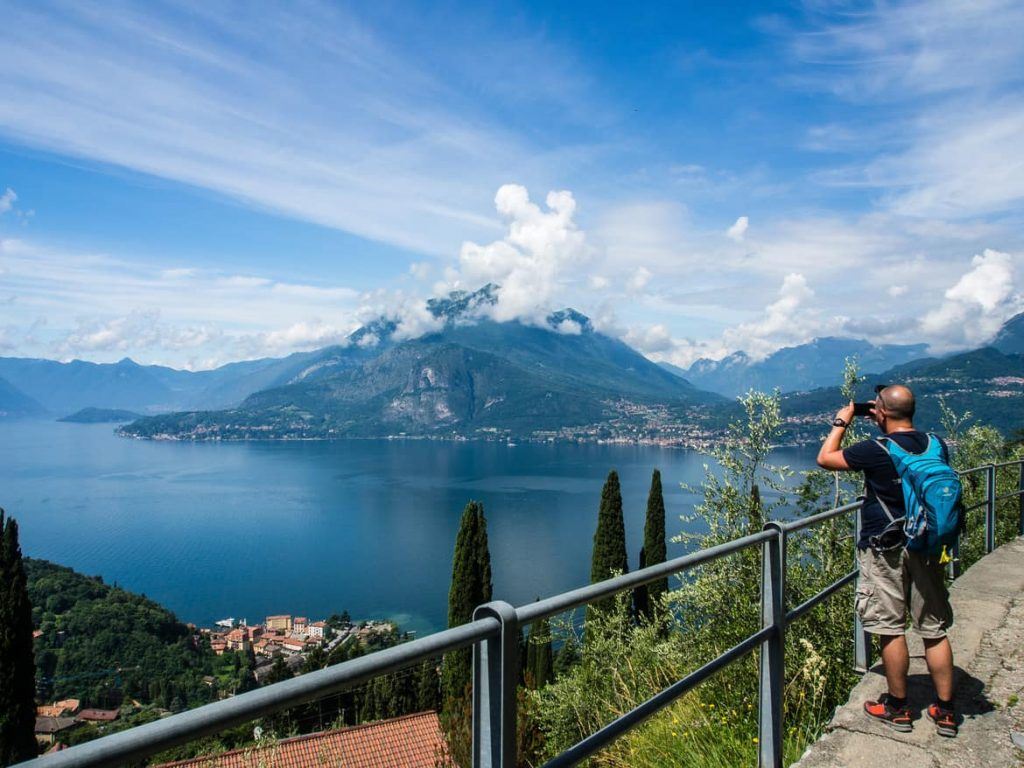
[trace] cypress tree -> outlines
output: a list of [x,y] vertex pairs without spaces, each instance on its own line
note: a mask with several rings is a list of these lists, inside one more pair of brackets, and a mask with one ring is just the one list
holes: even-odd
[[[640,551],[640,569],[666,561],[665,511],[660,470],[654,469],[652,476],[652,480],[647,503],[643,546]],[[655,609],[661,598],[668,590],[668,577],[637,587],[634,592],[635,608],[638,616],[644,616],[649,620],[654,617]]]
[[[453,558],[452,578],[449,595],[448,626],[453,627],[470,622],[475,607],[492,600],[492,577],[485,516],[482,504],[472,501],[467,504],[462,515]],[[445,654],[442,665],[442,722],[453,757],[458,764],[466,762],[468,757],[471,714],[469,710],[472,656],[470,649],[461,649]]]
[[578,645],[573,632],[570,632],[567,637],[564,643],[556,655],[554,660],[553,671],[554,675],[559,677],[567,673],[579,662],[581,657]]
[[0,508],[0,765],[12,764],[37,756],[34,734],[35,712],[35,693],[32,612],[27,589],[27,579],[20,549],[17,521],[5,517],[4,511]]
[[[611,469],[603,487],[597,526],[593,541],[591,576],[591,584],[602,581],[617,573],[628,573],[628,559],[626,547],[622,500],[619,479],[616,471]],[[588,608],[588,614],[595,610],[605,610],[615,603],[613,597],[592,604]]]
[[526,674],[528,687],[539,689],[553,680],[553,660],[551,636],[549,623],[547,619],[540,619],[531,626],[528,643]]
[[417,704],[416,711],[439,710],[440,700],[439,678],[438,671],[438,662],[434,660],[429,660],[422,663],[420,667],[417,682]]

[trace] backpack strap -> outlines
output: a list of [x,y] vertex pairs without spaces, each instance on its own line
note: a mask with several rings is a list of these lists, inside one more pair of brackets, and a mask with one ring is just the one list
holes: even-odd
[[943,443],[934,433],[927,433],[929,442],[925,452],[934,456],[944,463],[949,464],[947,452]]
[[903,521],[904,517],[896,518],[890,510],[887,504],[876,494],[876,500],[890,521],[890,523],[896,523],[898,519]]
[[[876,494],[876,499],[883,511],[890,521],[890,523],[894,523],[898,520],[905,519],[902,517],[898,518],[894,516],[886,503]],[[887,437],[884,436],[873,440],[890,458],[893,462],[895,470],[896,461],[892,459],[887,443],[893,442]],[[902,478],[899,482],[902,483]],[[897,476],[899,476],[898,469]]]

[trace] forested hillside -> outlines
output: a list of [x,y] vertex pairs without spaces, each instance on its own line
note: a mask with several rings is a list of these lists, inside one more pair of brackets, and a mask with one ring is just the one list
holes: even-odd
[[216,692],[202,681],[203,676],[212,674],[214,656],[211,650],[168,610],[149,599],[44,560],[26,559],[29,594],[33,607],[33,625],[43,633],[36,641],[37,684],[42,699],[74,697],[96,706],[119,704],[123,696],[173,709],[188,707],[211,700]]

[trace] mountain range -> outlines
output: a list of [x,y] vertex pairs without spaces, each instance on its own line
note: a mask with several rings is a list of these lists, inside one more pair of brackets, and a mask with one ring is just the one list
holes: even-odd
[[844,359],[855,355],[870,381],[912,381],[924,392],[945,394],[953,402],[961,400],[982,419],[1008,428],[1019,421],[1013,410],[1019,402],[1020,353],[1024,348],[1024,313],[1006,322],[990,347],[941,358],[926,357],[924,344],[873,345],[869,341],[828,337],[781,350],[757,362],[738,352],[719,361],[700,360],[685,369],[653,363],[621,341],[598,332],[586,316],[570,308],[552,313],[542,325],[488,320],[483,311],[497,300],[496,285],[473,292],[456,292],[427,304],[441,328],[414,339],[396,338],[397,322],[384,316],[358,329],[342,344],[288,356],[233,363],[209,371],[189,372],[124,360],[111,364],[0,357],[0,418],[64,416],[86,408],[86,415],[74,414],[70,421],[95,421],[97,411],[134,411],[148,416],[120,429],[125,436],[206,439],[280,438],[387,435],[619,437],[685,432],[689,425],[709,430],[733,414],[729,400],[750,388],[785,392],[784,408],[792,420],[812,420],[833,406]]
[[9,418],[23,418],[40,417],[46,415],[46,409],[37,401],[13,385],[4,378],[0,378],[0,419]]
[[[908,384],[914,390],[918,404],[915,422],[927,429],[939,429],[941,424],[941,400],[959,414],[971,413],[978,422],[996,426],[1005,434],[1015,434],[1024,428],[1024,354],[1005,354],[997,348],[990,346],[941,358],[925,358],[901,365],[879,374],[867,374],[857,393],[857,400],[871,399],[875,384],[897,382]],[[802,427],[809,424],[820,439],[820,428],[843,403],[838,385],[805,392],[789,393],[783,397],[782,409],[793,434],[798,435],[804,431]]]
[[410,340],[394,340],[394,326],[381,321],[361,335],[374,337],[373,344],[350,343],[344,350],[361,349],[361,359],[333,359],[289,383],[253,393],[235,408],[177,413],[143,419],[121,428],[127,436],[215,439],[290,438],[399,435],[430,436],[529,436],[641,419],[652,408],[696,409],[725,402],[720,396],[700,390],[652,362],[621,341],[595,331],[588,317],[569,308],[551,314],[542,327],[513,321],[500,323],[471,315],[480,306],[494,301],[493,285],[472,293],[458,292],[427,305],[433,316],[444,323],[442,329]]
[[847,357],[856,357],[862,370],[880,372],[926,356],[926,344],[875,345],[866,340],[829,337],[822,337],[798,346],[779,349],[762,360],[754,360],[742,351],[733,353],[719,360],[700,359],[684,369],[663,362],[663,367],[683,377],[699,388],[734,397],[752,388],[763,391],[777,389],[782,393],[814,389],[832,384]]

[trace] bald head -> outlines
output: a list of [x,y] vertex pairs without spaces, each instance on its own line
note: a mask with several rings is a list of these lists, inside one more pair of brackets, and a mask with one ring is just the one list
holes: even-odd
[[888,416],[894,420],[903,421],[911,421],[915,412],[915,399],[913,393],[908,387],[901,385],[891,385],[882,390],[879,394],[880,401]]

